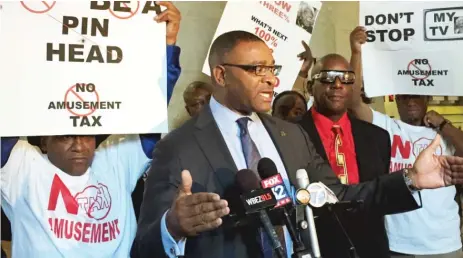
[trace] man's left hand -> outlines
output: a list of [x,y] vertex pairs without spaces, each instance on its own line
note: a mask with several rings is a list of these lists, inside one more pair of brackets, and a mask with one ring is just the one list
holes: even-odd
[[411,178],[415,187],[419,189],[432,189],[444,187],[457,184],[463,184],[463,158],[460,157],[450,156],[435,155],[436,150],[440,145],[441,137],[438,133],[435,138],[427,148],[420,153],[416,160],[410,173]]
[[423,120],[424,124],[428,127],[435,128],[439,128],[439,127],[445,119],[444,117],[435,111],[430,111],[424,116]]
[[167,45],[175,45],[177,38],[177,36],[179,29],[181,17],[180,11],[178,10],[172,2],[168,1],[157,1],[156,3],[162,6],[165,6],[167,9],[162,12],[154,18],[158,23],[162,22],[166,22],[166,41]]
[[306,78],[308,77],[308,73],[313,63],[314,59],[310,47],[304,42],[306,41],[302,41],[302,44],[305,50],[297,55],[297,58],[298,56],[299,60],[303,60],[303,63],[300,70],[299,75],[300,76],[304,78]]

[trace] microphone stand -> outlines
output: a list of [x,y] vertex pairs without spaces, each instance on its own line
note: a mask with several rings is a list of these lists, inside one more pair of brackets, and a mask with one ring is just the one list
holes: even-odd
[[[309,232],[309,238],[316,237],[311,235],[314,232],[310,232],[309,225],[308,226],[309,221],[305,218],[305,207],[304,205],[299,205],[297,206],[296,207],[296,223],[298,227],[304,230],[308,230]],[[305,247],[306,246],[301,240],[302,246],[302,248],[296,249],[294,249],[291,258],[317,258],[314,253],[314,248],[318,248],[317,251],[320,247],[311,247],[310,249]],[[313,244],[313,241],[309,241],[309,244]],[[301,207],[304,208],[303,210],[301,209],[297,209]],[[321,256],[317,257],[321,258]],[[318,242],[315,243],[318,244]],[[304,225],[306,226],[301,226]]]
[[356,250],[350,238],[347,233],[338,216],[334,209],[333,210],[332,206],[328,206],[328,210],[331,211],[335,218],[342,231],[350,246],[349,249],[348,254],[349,252],[349,257],[347,258],[358,258],[358,256],[356,252]]

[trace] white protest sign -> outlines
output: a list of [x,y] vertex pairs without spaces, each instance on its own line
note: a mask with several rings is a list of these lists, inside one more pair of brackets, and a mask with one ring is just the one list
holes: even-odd
[[167,132],[166,71],[166,34],[165,23],[156,23],[153,19],[159,7],[152,1],[141,2],[79,1],[69,2],[31,1],[29,2],[2,2],[0,12],[0,119],[2,123],[0,127],[0,135],[7,136],[81,134],[114,134]]
[[370,97],[399,94],[463,96],[463,73],[459,72],[463,64],[463,2],[422,2],[418,4],[413,2],[368,2],[360,2],[360,23],[367,28],[367,42],[362,48],[363,74],[366,94]]
[[[302,63],[296,56],[304,50],[301,41],[303,40],[307,42],[310,40],[317,16],[321,8],[321,2],[293,2],[277,1],[273,2],[261,1],[255,1],[251,2],[228,2],[225,8],[213,39],[229,31],[240,30],[253,33],[262,38],[273,51],[273,56],[277,65],[282,65],[282,69],[279,75],[275,91],[277,93],[291,89],[298,74]],[[207,56],[204,63],[202,72],[210,76],[210,70]]]

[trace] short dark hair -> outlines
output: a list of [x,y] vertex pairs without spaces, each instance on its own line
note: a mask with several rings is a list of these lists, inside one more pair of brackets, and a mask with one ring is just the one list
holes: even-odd
[[211,69],[218,64],[222,62],[222,58],[228,54],[238,43],[243,42],[259,42],[266,43],[257,36],[249,32],[238,30],[235,31],[232,31],[222,34],[214,40],[210,48],[208,62]]
[[187,85],[187,86],[183,93],[183,96],[185,103],[187,99],[189,95],[190,94],[191,94],[198,89],[202,89],[207,91],[210,92],[212,91],[212,86],[208,83],[201,81],[194,81]]
[[298,97],[302,99],[305,106],[305,110],[309,109],[308,108],[307,105],[307,101],[305,97],[301,94],[299,92],[292,90],[288,90],[290,91],[284,91],[278,94],[275,98],[272,105],[272,114],[273,114],[277,103],[282,97],[292,95]]

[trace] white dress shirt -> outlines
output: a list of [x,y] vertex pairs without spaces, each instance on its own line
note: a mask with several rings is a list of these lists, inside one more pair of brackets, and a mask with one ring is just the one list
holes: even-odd
[[[233,159],[238,170],[246,169],[247,167],[241,144],[240,135],[240,129],[236,121],[240,118],[244,116],[234,112],[217,102],[214,97],[211,97],[209,105],[213,116],[224,139]],[[256,113],[252,113],[249,117],[252,121],[248,121],[248,127],[249,133],[257,148],[262,158],[266,157],[271,159],[275,164],[284,181],[288,194],[291,189],[286,170],[279,154],[270,136],[260,118]],[[166,253],[170,257],[176,257],[176,255],[184,255],[184,249],[186,240],[182,240],[177,244],[169,234],[165,225],[165,214],[161,222],[162,239]],[[288,257],[291,257],[292,251],[292,242],[288,232],[285,226],[285,237],[286,249],[288,252]]]

